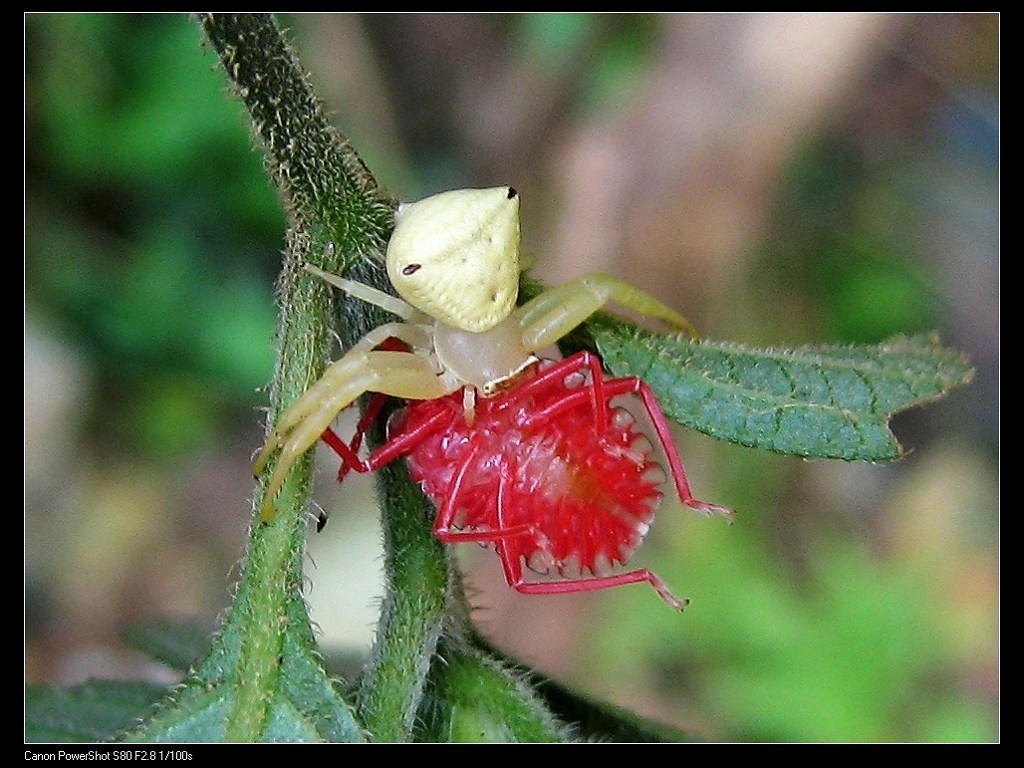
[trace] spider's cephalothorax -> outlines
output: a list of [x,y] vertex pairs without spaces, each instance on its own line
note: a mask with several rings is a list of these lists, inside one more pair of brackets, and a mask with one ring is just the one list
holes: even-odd
[[[647,580],[677,607],[682,607],[648,571],[532,584],[522,581],[521,560],[560,574],[603,572],[605,563],[621,563],[642,536],[654,508],[649,499],[638,506],[622,497],[634,532],[613,544],[586,542],[602,538],[607,513],[576,514],[570,501],[584,499],[592,510],[617,509],[614,497],[635,492],[595,483],[601,473],[585,467],[634,450],[635,429],[615,426],[619,411],[610,407],[606,398],[629,390],[640,395],[657,428],[683,502],[701,511],[730,515],[727,509],[693,500],[658,405],[646,385],[636,378],[604,380],[599,361],[592,355],[583,358],[590,386],[580,389],[558,382],[559,367],[538,372],[537,351],[553,345],[611,300],[695,336],[686,318],[640,290],[607,274],[589,274],[549,290],[517,307],[519,277],[519,197],[513,188],[496,188],[451,191],[399,207],[386,258],[388,273],[399,298],[307,265],[307,270],[356,297],[378,305],[402,319],[376,327],[329,367],[321,378],[283,412],[253,465],[260,476],[276,452],[278,457],[266,485],[261,515],[266,523],[274,516],[274,501],[293,465],[330,427],[337,414],[367,392],[408,400],[411,417],[429,411],[434,426],[457,410],[458,419],[434,430],[404,429],[392,444],[410,447],[419,440],[411,459],[426,466],[420,482],[442,503],[436,531],[445,541],[472,540],[494,544],[502,555],[509,581],[522,591],[559,592]],[[553,456],[562,456],[567,473],[556,482],[554,470],[539,474],[524,455],[495,451],[481,423],[493,431],[517,436],[525,450],[539,449],[544,438],[555,444],[549,467],[558,466]],[[522,494],[532,479],[560,487],[560,505],[546,512],[534,503],[530,521],[509,509],[507,498]],[[475,481],[490,464],[501,467],[489,505],[472,512],[465,509],[466,483]],[[433,464],[427,459],[428,433],[464,438],[468,455],[440,455]],[[573,430],[571,418],[581,417],[584,402],[589,403],[591,429]],[[518,402],[531,431],[526,431],[505,412]],[[448,469],[457,473],[449,485],[440,479]],[[343,453],[348,449],[335,437],[328,441]],[[589,444],[559,431],[589,436]],[[628,444],[613,445],[615,429]],[[363,467],[348,450],[348,463]],[[490,451],[494,460],[479,462]],[[452,506],[455,496],[464,507]]]

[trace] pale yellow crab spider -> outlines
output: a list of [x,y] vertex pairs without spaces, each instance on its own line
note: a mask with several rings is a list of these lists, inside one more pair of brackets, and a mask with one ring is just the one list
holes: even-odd
[[[488,398],[509,385],[537,360],[534,353],[556,343],[612,300],[638,313],[663,321],[695,337],[691,324],[680,314],[644,292],[608,274],[593,273],[548,290],[517,308],[520,273],[520,200],[514,188],[453,190],[400,206],[385,258],[389,277],[401,299],[306,264],[306,269],[355,297],[377,305],[401,319],[375,328],[330,366],[311,388],[285,409],[254,462],[254,474],[261,475],[274,452],[280,451],[265,491],[262,520],[272,520],[274,500],[294,463],[315,444],[341,411],[365,393],[381,393],[403,399],[420,400],[440,398],[463,388],[467,419],[471,420],[476,394]],[[376,349],[390,337],[404,342],[413,352]]]

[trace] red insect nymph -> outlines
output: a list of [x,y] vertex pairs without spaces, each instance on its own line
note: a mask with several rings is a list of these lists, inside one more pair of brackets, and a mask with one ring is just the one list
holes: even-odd
[[[501,558],[508,585],[525,594],[548,594],[593,590],[646,581],[673,607],[681,610],[687,602],[676,598],[656,575],[645,569],[615,572],[615,567],[626,564],[647,533],[661,499],[665,472],[655,457],[655,449],[631,412],[611,399],[633,394],[649,415],[682,502],[704,514],[732,515],[728,509],[693,499],[666,421],[646,383],[635,377],[605,378],[598,357],[584,351],[561,362],[544,361],[536,366],[533,375],[507,392],[477,401],[472,424],[467,423],[461,391],[434,400],[412,401],[390,421],[388,442],[366,460],[361,460],[330,431],[324,439],[342,455],[345,470],[372,471],[398,457],[406,456],[411,475],[439,508],[433,530],[442,541],[450,543],[471,541],[493,546]],[[525,579],[523,567],[555,578],[533,581]]]

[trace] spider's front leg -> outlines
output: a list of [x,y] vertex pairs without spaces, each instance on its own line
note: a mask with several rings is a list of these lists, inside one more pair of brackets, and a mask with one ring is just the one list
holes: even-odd
[[261,515],[264,522],[269,522],[274,516],[274,500],[293,466],[317,441],[341,411],[366,392],[376,392],[406,399],[433,399],[447,394],[445,386],[430,361],[414,353],[394,351],[378,351],[374,349],[390,337],[397,338],[414,348],[430,342],[425,332],[421,327],[393,322],[380,327],[369,333],[345,355],[330,366],[316,383],[282,413],[274,429],[254,461],[254,475],[262,475],[274,453],[280,451],[272,473],[266,485]]
[[330,426],[322,433],[321,438],[338,456],[342,460],[337,475],[337,479],[339,483],[343,482],[348,472],[353,470],[364,473],[370,471],[367,462],[359,458],[359,452],[364,438],[375,421],[379,418],[380,414],[390,398],[386,395],[378,394],[371,399],[357,425],[352,437],[347,444]]
[[[359,458],[359,451],[363,441],[370,428],[377,420],[390,398],[386,395],[378,393],[370,400],[357,424],[353,435],[347,444],[330,426],[322,434],[322,440],[342,459],[337,476],[338,483],[343,482],[349,471],[354,470],[365,473],[371,471],[369,463]],[[390,336],[379,346],[378,350],[412,352],[409,346]]]
[[614,302],[645,316],[661,320],[694,338],[698,337],[697,331],[685,317],[650,295],[633,286],[606,273],[592,273],[547,290],[516,309],[513,315],[521,330],[524,347],[531,350],[540,350],[557,342],[570,333],[608,303]]

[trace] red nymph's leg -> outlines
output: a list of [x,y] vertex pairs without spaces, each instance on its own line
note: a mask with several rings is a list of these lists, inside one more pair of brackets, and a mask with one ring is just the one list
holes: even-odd
[[[483,543],[491,543],[500,542],[511,537],[535,535],[533,527],[527,524],[503,528],[496,509],[493,527],[483,530],[452,530],[452,525],[457,514],[467,475],[473,460],[481,447],[481,439],[474,438],[453,477],[435,521],[434,532],[440,540],[446,543],[468,542]],[[508,481],[508,467],[503,463],[499,470],[499,489],[498,493],[499,505],[502,494],[502,489]]]
[[[553,384],[564,390],[567,396],[575,394],[585,397],[592,402],[595,415],[595,430],[600,433],[608,426],[607,398],[603,386],[605,381],[600,360],[596,355],[586,351],[581,351],[542,370],[533,378],[528,380],[506,395],[507,401],[512,402],[534,395]],[[566,389],[563,382],[569,376],[588,368],[592,374],[589,384],[578,388]],[[560,400],[554,404],[533,414],[530,419],[532,423],[543,421],[549,412],[560,412]]]
[[[496,541],[496,548],[501,559],[506,580],[510,587],[523,594],[560,594],[593,591],[643,582],[649,583],[664,601],[675,610],[683,610],[689,601],[675,597],[660,578],[647,569],[637,569],[615,575],[583,578],[562,578],[558,580],[531,582],[526,581],[523,575],[524,546],[516,546],[516,540],[507,535]],[[499,490],[497,516],[499,525],[504,525],[504,489],[506,485],[505,477]],[[536,540],[537,535],[531,526],[516,526],[505,529],[506,534],[526,527],[528,531],[516,534],[519,538],[528,534]]]
[[[601,379],[603,395],[609,399],[618,395],[637,394],[642,401],[667,458],[680,499],[685,505],[706,515],[717,514],[732,520],[734,512],[726,507],[698,500],[693,495],[677,448],[672,437],[671,428],[659,405],[653,392],[643,380],[634,376],[604,379],[599,367],[596,376]],[[530,423],[541,422],[575,408],[581,407],[591,400],[591,396],[587,391],[574,389],[566,392],[565,396],[546,408],[531,415]]]
[[403,432],[389,440],[365,459],[360,459],[331,429],[324,432],[323,439],[342,459],[348,465],[348,469],[363,473],[373,472],[399,457],[411,452],[417,445],[428,437],[444,428],[451,420],[451,415],[443,411],[439,411],[410,431]]
[[506,577],[510,586],[517,591],[524,594],[562,594],[576,592],[592,591],[645,582],[649,583],[666,603],[676,610],[683,610],[690,601],[675,597],[660,578],[647,569],[638,569],[611,576],[536,582],[527,582],[523,580],[521,562],[506,563]]
[[379,416],[389,397],[382,394],[375,394],[359,421],[351,440],[347,445],[329,426],[320,437],[342,460],[337,477],[338,481],[342,482],[349,471],[354,470],[361,472],[369,471],[365,466],[365,462],[359,458],[358,453],[366,433]]

